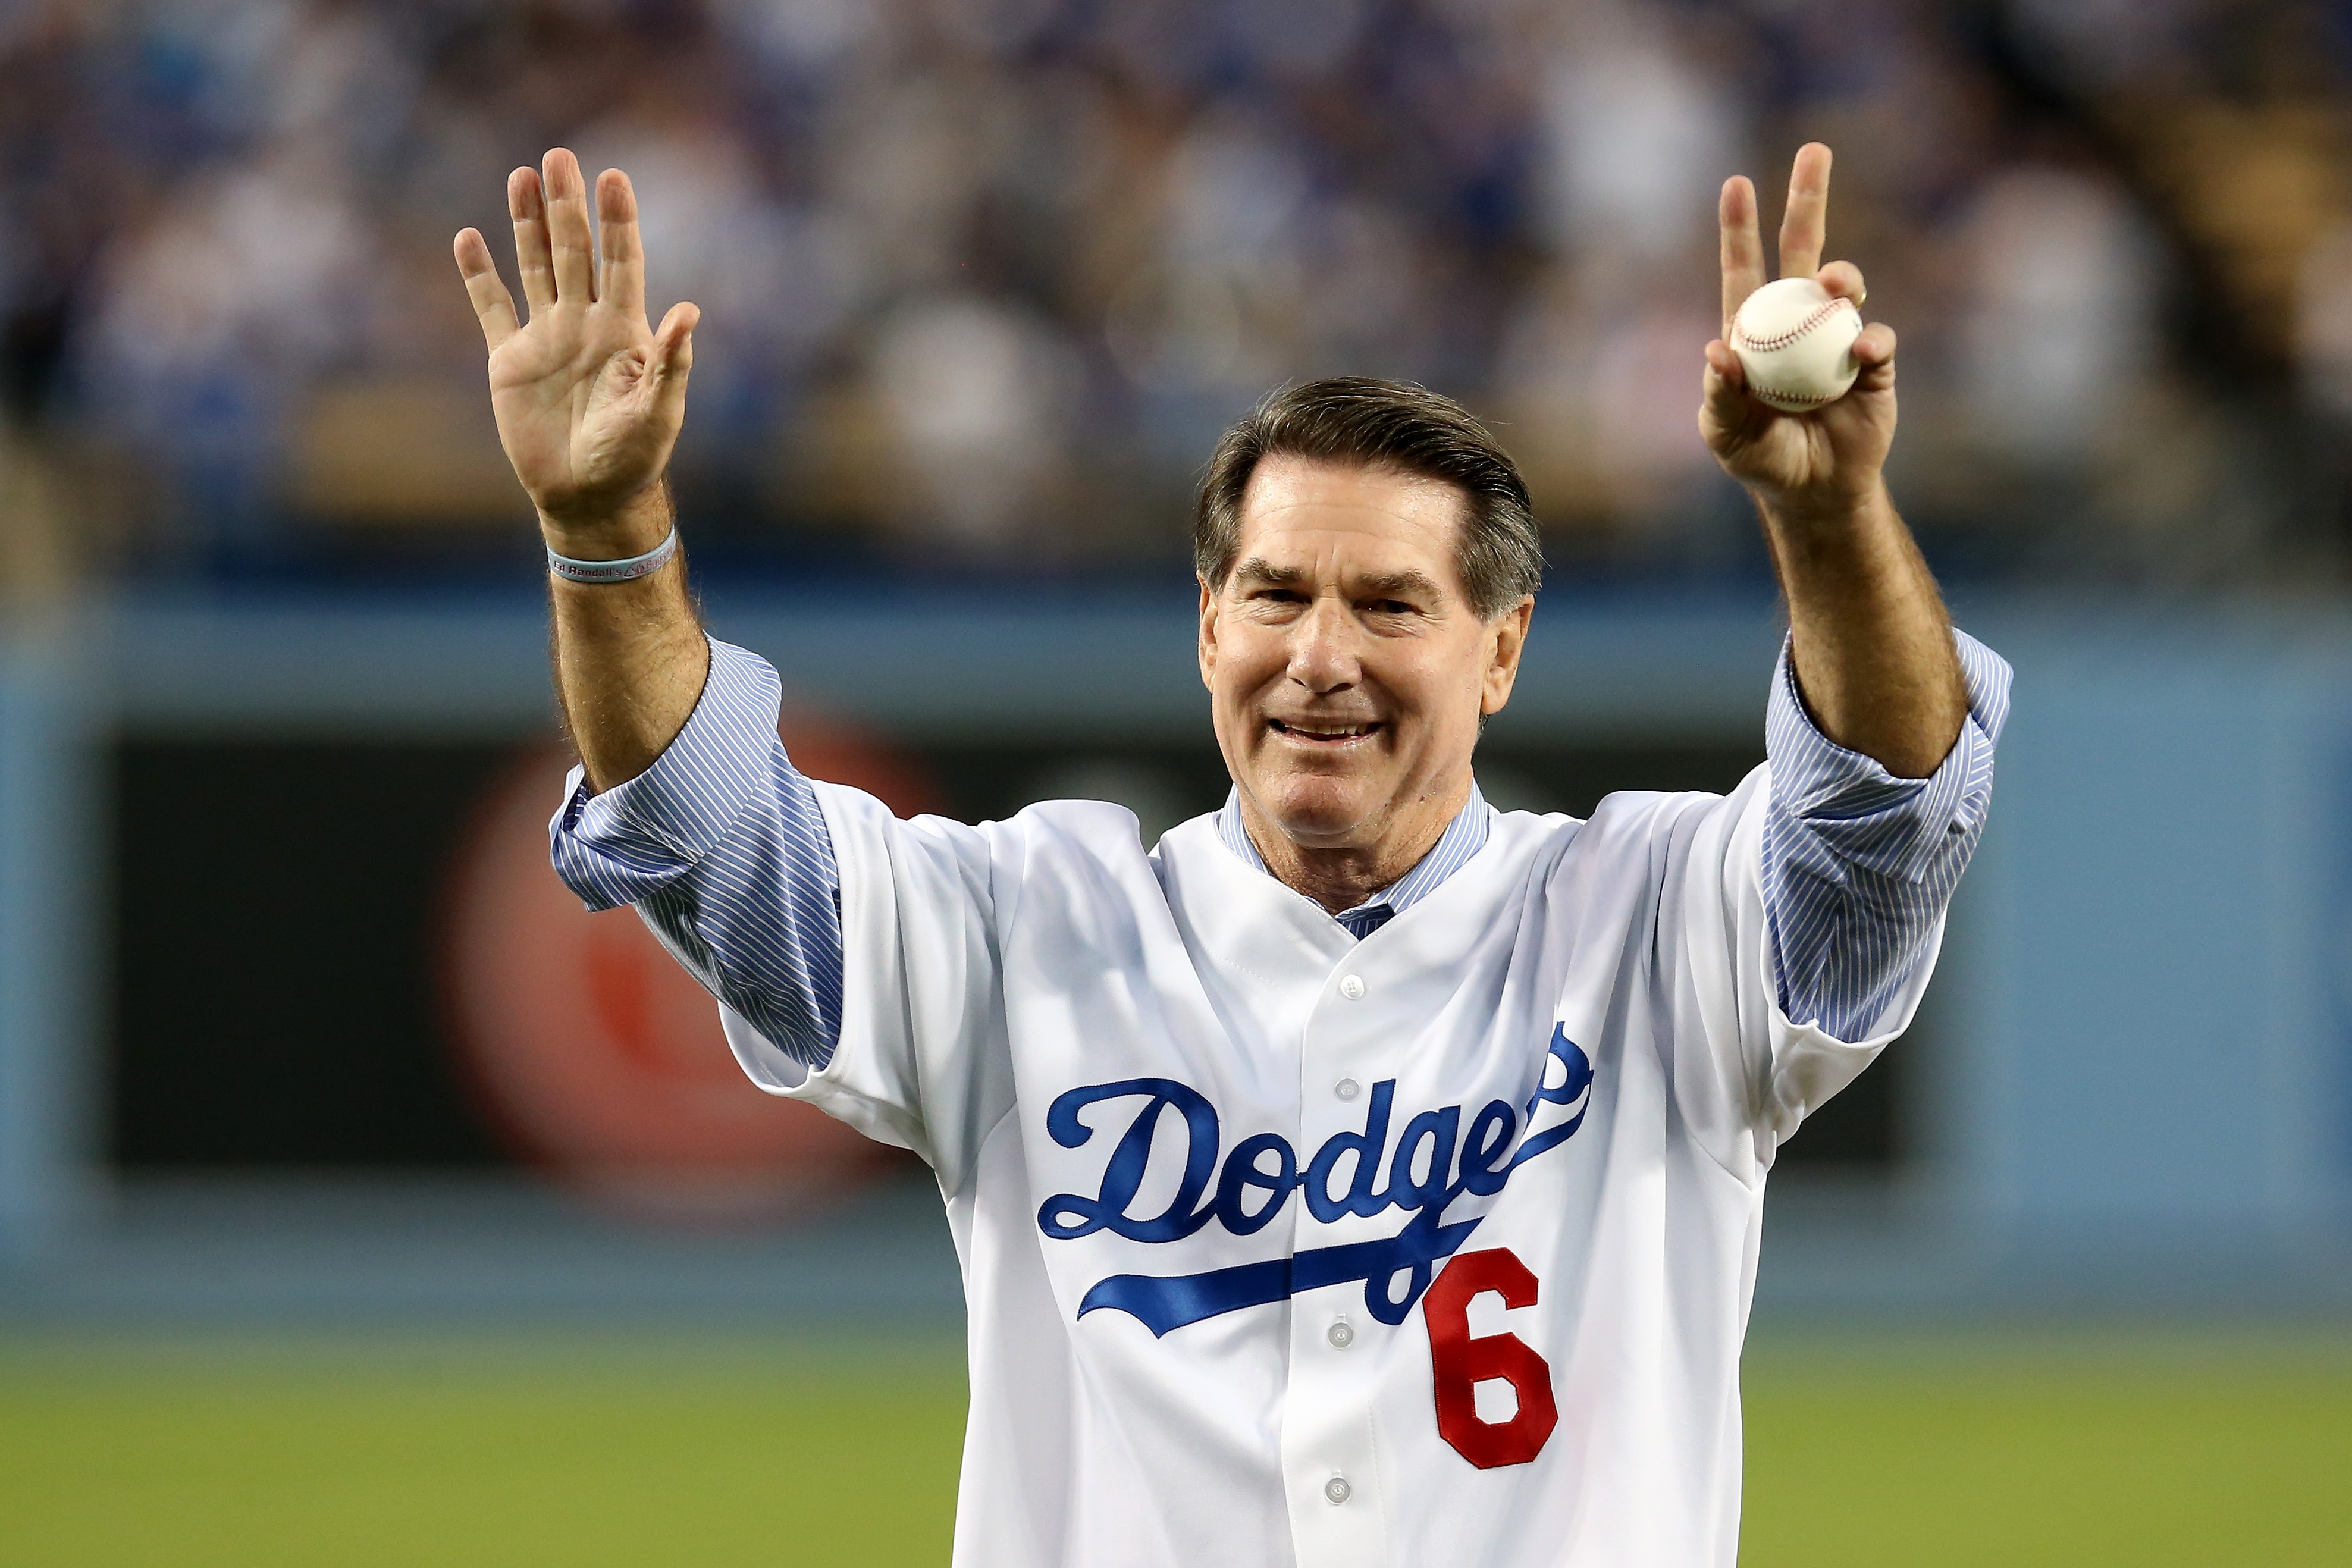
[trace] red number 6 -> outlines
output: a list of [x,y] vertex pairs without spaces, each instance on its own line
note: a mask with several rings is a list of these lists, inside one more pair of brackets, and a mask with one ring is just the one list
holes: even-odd
[[[1509,1249],[1497,1248],[1460,1255],[1447,1264],[1423,1295],[1423,1311],[1431,1344],[1437,1426],[1441,1436],[1476,1468],[1491,1468],[1528,1463],[1536,1458],[1557,1426],[1558,1415],[1549,1364],[1537,1352],[1510,1332],[1473,1339],[1468,1330],[1468,1307],[1475,1297],[1491,1291],[1501,1296],[1507,1310],[1535,1305],[1538,1293],[1538,1280]],[[1485,1422],[1476,1413],[1475,1385],[1493,1380],[1507,1381],[1517,1394],[1517,1408],[1508,1421]]]

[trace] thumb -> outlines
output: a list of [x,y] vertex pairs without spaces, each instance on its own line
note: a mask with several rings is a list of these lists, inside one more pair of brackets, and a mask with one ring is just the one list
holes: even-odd
[[690,302],[680,302],[670,309],[660,323],[649,355],[652,396],[667,410],[682,418],[682,405],[693,358],[692,333],[699,320],[699,308]]

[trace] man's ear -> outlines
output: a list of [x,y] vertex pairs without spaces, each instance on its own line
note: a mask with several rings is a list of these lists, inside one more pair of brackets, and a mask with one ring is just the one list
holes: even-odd
[[1535,600],[1531,595],[1487,625],[1480,710],[1483,716],[1500,712],[1507,704],[1513,690],[1533,612]]
[[1201,676],[1204,686],[1213,691],[1213,676],[1217,647],[1217,596],[1203,578],[1196,578],[1200,588],[1198,656]]

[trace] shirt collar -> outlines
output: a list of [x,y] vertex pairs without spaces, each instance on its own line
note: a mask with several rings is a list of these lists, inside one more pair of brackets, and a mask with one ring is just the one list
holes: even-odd
[[[1489,837],[1492,814],[1475,781],[1468,800],[1429,852],[1404,876],[1345,913],[1382,906],[1399,914],[1427,897],[1480,850]],[[1236,857],[1262,873],[1268,869],[1244,826],[1237,790],[1234,790],[1216,817],[1219,837]]]

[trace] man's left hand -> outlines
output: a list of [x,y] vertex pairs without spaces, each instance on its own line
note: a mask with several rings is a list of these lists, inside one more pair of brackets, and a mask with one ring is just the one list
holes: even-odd
[[[1727,342],[1732,318],[1748,295],[1766,282],[1756,191],[1745,176],[1727,180],[1719,197],[1724,337],[1708,342],[1699,427],[1724,470],[1745,485],[1775,521],[1849,516],[1877,496],[1896,420],[1894,331],[1883,323],[1868,324],[1853,347],[1861,372],[1846,395],[1817,410],[1798,414],[1782,413],[1748,395],[1741,362]],[[1796,157],[1779,247],[1781,277],[1811,276],[1830,293],[1862,304],[1866,292],[1860,269],[1843,260],[1822,266],[1832,153],[1816,142],[1801,147]]]

